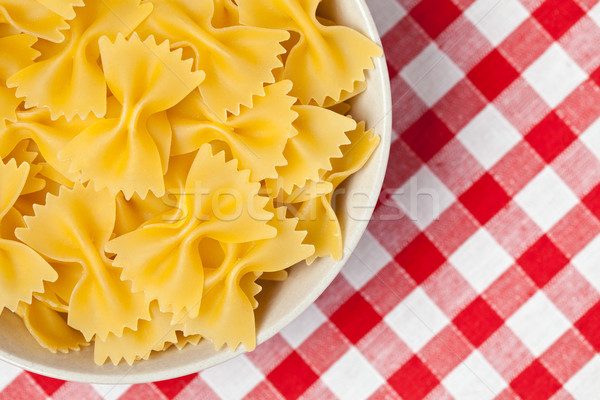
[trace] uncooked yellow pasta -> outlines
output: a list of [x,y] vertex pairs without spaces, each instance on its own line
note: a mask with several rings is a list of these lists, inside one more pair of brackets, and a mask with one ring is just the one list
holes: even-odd
[[262,282],[286,280],[288,268],[323,257],[342,258],[343,238],[332,197],[341,184],[365,165],[379,143],[379,136],[351,116],[351,99],[367,89],[365,70],[373,69],[373,58],[383,54],[379,46],[360,33],[317,15],[319,0],[0,0],[0,311],[15,312],[38,343],[49,351],[65,353],[93,345],[96,364],[128,362],[148,359],[153,352],[211,341],[216,348],[256,347],[255,313]]

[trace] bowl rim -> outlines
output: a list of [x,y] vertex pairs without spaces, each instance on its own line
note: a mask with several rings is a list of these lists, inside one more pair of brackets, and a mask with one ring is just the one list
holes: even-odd
[[[235,352],[219,352],[209,359],[203,359],[177,367],[173,367],[160,371],[134,371],[136,364],[128,370],[129,372],[116,379],[114,374],[108,374],[73,371],[68,371],[55,367],[33,362],[0,348],[0,360],[25,370],[53,378],[83,383],[112,385],[145,383],[166,380],[196,373],[234,358],[247,352],[241,345]],[[274,336],[303,313],[327,288],[340,272],[364,234],[372,216],[374,208],[369,212],[369,217],[358,222],[358,226],[353,231],[351,237],[347,237],[345,245],[346,250],[343,259],[332,264],[328,272],[302,301],[282,318],[266,330],[257,333],[257,347]],[[374,74],[383,89],[383,114],[381,120],[376,123],[381,142],[377,152],[382,152],[376,174],[371,178],[373,183],[370,195],[378,196],[381,191],[387,168],[392,138],[392,104],[391,87],[385,55],[374,60],[375,68],[368,72]],[[364,34],[381,46],[382,42],[377,30],[374,20],[365,0],[355,0],[358,6],[353,12],[359,13],[362,21],[366,22]],[[371,125],[369,129],[376,127]]]

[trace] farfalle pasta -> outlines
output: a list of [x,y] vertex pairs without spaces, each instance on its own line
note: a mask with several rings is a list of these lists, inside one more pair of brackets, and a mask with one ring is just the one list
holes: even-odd
[[[24,97],[26,107],[45,107],[49,109],[54,119],[64,115],[68,121],[77,115],[84,119],[92,112],[99,117],[106,115],[106,78],[98,62],[100,54],[99,45],[100,37],[114,40],[119,33],[129,35],[152,11],[152,4],[139,4],[140,0],[85,0],[85,7],[76,7],[76,15],[68,24],[69,29],[64,31],[67,38],[45,42],[42,36],[33,35],[41,38],[36,45],[41,54],[35,63],[19,71],[8,79],[7,83],[9,87],[17,88],[17,97]],[[23,0],[9,0],[17,3]],[[36,0],[27,0],[28,3]]]
[[357,82],[365,81],[364,70],[375,68],[371,58],[382,56],[382,49],[365,36],[347,27],[335,25],[325,25],[317,16],[317,9],[321,0],[238,0],[240,20],[242,24],[294,31],[300,35],[300,39],[289,51],[284,68],[284,78],[294,82],[292,93],[303,104],[315,103],[322,106],[329,98],[335,102],[340,101],[343,92],[354,93],[357,89]]
[[[289,35],[286,31],[265,29],[250,25],[243,26],[237,25],[224,28],[216,28],[213,23],[215,5],[213,0],[152,0],[155,10],[139,29],[140,33],[157,36],[160,40],[168,40],[175,46],[188,47],[193,51],[196,69],[206,72],[207,78],[200,86],[200,92],[205,102],[220,120],[225,120],[228,112],[237,114],[241,105],[251,106],[253,95],[264,95],[263,84],[275,82],[272,72],[274,68],[281,66],[278,56],[285,51],[280,43],[288,39]],[[223,16],[217,16],[222,21]]]
[[383,52],[366,36],[319,15],[317,0],[0,0],[0,308],[16,313],[40,346],[54,353],[69,353],[92,345],[95,363],[131,363],[151,357],[151,353],[211,341],[215,348],[256,347],[255,309],[265,306],[259,294],[265,281],[285,281],[289,267],[321,257],[342,258],[343,236],[333,197],[342,183],[365,165],[379,144],[379,136],[349,115],[353,98],[366,89],[366,72]]

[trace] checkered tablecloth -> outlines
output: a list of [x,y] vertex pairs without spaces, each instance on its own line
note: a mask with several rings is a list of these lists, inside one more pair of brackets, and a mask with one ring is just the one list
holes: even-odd
[[390,70],[394,103],[394,134],[389,169],[375,217],[348,265],[324,295],[287,329],[251,353],[198,374],[166,382],[116,387],[79,384],[49,379],[0,363],[0,399],[145,399],[393,399],[600,399],[600,124],[600,4],[593,0],[370,0],[370,5],[383,38]]

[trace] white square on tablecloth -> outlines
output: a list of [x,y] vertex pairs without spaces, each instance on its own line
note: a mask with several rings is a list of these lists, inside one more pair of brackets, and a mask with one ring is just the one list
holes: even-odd
[[546,102],[550,106],[553,108],[557,106],[580,84],[587,79],[587,74],[577,65],[563,48],[557,43],[553,43],[543,54],[524,71],[523,76],[526,80]]
[[426,166],[425,165],[392,195],[393,200],[397,203],[411,220],[422,230],[423,230],[441,215],[449,206],[455,202],[455,196],[431,170]]
[[539,356],[547,349],[569,329],[570,323],[566,317],[558,310],[542,291],[538,291],[519,309],[506,321],[506,324],[528,348],[534,356]]
[[457,138],[479,162],[484,168],[489,169],[516,145],[522,138],[520,134],[492,104],[489,104],[467,125],[458,133]]
[[366,0],[367,4],[372,14],[380,35],[382,37],[402,19],[407,15],[406,11],[397,0]]
[[588,15],[596,24],[600,26],[600,3],[597,3],[592,9],[588,11]]
[[597,399],[600,392],[600,355],[595,355],[592,359],[569,380],[564,386],[567,391],[577,400],[588,400]]
[[513,199],[543,231],[547,231],[551,228],[573,208],[578,202],[578,198],[573,192],[556,173],[551,167],[547,166],[522,189]]
[[368,282],[384,267],[393,259],[388,251],[366,230],[359,243],[341,272],[348,282],[357,290],[361,288]]
[[390,327],[409,347],[415,353],[418,351],[442,330],[449,322],[448,318],[432,300],[427,295],[422,288],[418,287],[389,313],[384,319]]
[[98,392],[103,400],[117,400],[124,394],[129,390],[132,385],[122,384],[114,385],[110,385],[92,384],[91,386]]
[[313,304],[297,318],[280,332],[281,335],[292,347],[297,348],[319,328],[327,319],[323,313]]
[[452,62],[452,60],[443,52],[438,47],[435,43],[431,43],[401,71],[400,75],[426,104],[431,107],[440,99],[457,83],[464,77],[464,72]]
[[504,0],[500,1],[494,0],[477,0],[465,11],[465,15],[483,34],[494,46],[498,46],[507,37],[524,21],[528,18],[529,12],[521,4],[518,0]]
[[461,274],[465,279],[477,292],[481,293],[499,277],[514,263],[513,259],[485,228],[482,227],[466,241],[450,256],[448,260]]
[[588,127],[580,136],[579,138],[596,157],[600,160],[600,119],[597,119],[593,124]]
[[0,361],[0,391],[10,384],[15,378],[23,372],[21,369],[10,364]]
[[464,400],[491,400],[501,393],[507,385],[504,380],[488,362],[479,351],[475,350],[460,364],[451,372],[446,377],[442,382],[443,385],[454,398]]
[[600,292],[600,236],[598,236],[584,247],[571,261],[574,266],[581,274],[596,290]]
[[385,382],[381,376],[356,348],[352,347],[321,376],[321,379],[334,394],[341,400],[362,400],[366,399],[371,395]]
[[214,392],[222,398],[230,400],[240,400],[245,396],[264,379],[263,375],[249,360],[245,355],[240,355],[231,360],[208,369],[200,373],[201,377],[211,388]]

